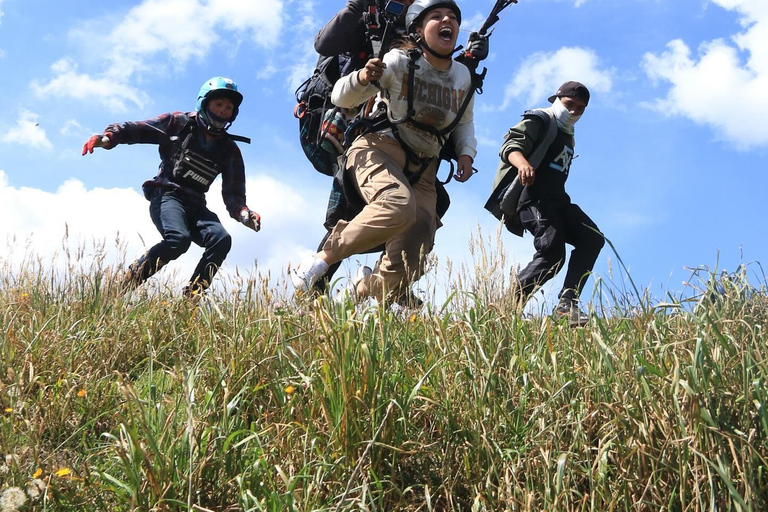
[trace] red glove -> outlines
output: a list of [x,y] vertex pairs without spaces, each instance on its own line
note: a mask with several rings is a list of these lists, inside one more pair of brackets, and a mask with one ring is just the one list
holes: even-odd
[[83,147],[82,153],[83,157],[86,153],[93,153],[94,148],[99,147],[111,147],[112,136],[112,132],[107,132],[102,135],[94,135],[90,137]]
[[240,222],[257,232],[261,229],[261,219],[259,214],[247,208],[248,207],[243,207],[240,212]]

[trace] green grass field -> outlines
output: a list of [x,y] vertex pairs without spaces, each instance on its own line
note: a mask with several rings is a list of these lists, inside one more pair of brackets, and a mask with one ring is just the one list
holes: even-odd
[[30,258],[20,268],[4,268],[0,292],[0,510],[101,511],[163,510],[334,511],[760,511],[768,509],[768,368],[765,330],[768,322],[765,282],[751,288],[743,271],[724,281],[704,271],[692,273],[691,289],[702,293],[702,301],[669,299],[660,306],[629,286],[630,294],[599,278],[587,328],[570,329],[545,316],[517,316],[481,256],[473,278],[453,277],[454,295],[422,312],[391,312],[383,308],[339,306],[322,299],[299,301],[276,298],[263,279],[246,279],[195,304],[165,291],[118,296],[100,259],[74,255],[69,268],[57,272]]

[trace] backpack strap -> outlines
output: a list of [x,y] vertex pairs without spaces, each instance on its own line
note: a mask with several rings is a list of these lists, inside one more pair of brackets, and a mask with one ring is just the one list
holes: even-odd
[[543,160],[550,146],[556,138],[558,129],[556,121],[553,114],[550,109],[535,109],[531,110],[526,110],[523,115],[525,117],[537,116],[544,121],[546,129],[544,136],[537,144],[534,150],[528,158],[529,162],[534,169],[537,169]]
[[[512,174],[513,168],[507,161],[501,161],[497,170],[496,185],[490,197],[484,207],[499,220],[503,220],[508,230],[518,236],[523,236],[524,230],[517,212],[517,207],[524,188],[516,173]],[[543,136],[536,144],[532,152],[527,158],[529,162],[534,168],[538,168],[557,135],[557,124],[553,114],[549,109],[536,109],[524,111],[523,117],[537,116],[545,122],[545,131]]]
[[228,133],[229,132],[225,132],[227,138],[234,141],[246,143],[246,144],[250,144],[251,143],[251,139],[247,137]]

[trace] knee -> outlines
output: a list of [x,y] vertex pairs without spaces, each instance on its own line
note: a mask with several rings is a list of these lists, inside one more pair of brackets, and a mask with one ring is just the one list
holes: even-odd
[[191,244],[191,238],[177,233],[167,234],[165,239],[169,252],[169,259],[175,259],[186,253]]
[[230,250],[232,245],[232,239],[230,234],[222,228],[221,230],[216,233],[212,238],[210,245],[217,253],[223,255],[221,256],[226,256]]
[[547,259],[550,264],[550,269],[557,271],[561,268],[565,261],[566,257],[566,252],[565,243],[551,248],[547,255]]
[[594,253],[596,256],[601,251],[605,244],[605,239],[601,233],[590,230],[585,237],[582,243],[583,248],[591,253]]
[[392,227],[401,231],[412,227],[417,222],[418,210],[416,201],[412,194],[403,194],[388,201],[388,208],[390,211],[390,223]]
[[565,259],[566,253],[566,241],[563,233],[550,228],[544,233],[534,239],[534,246],[537,251],[548,260],[555,262]]
[[540,251],[540,255],[547,268],[547,272],[554,274],[558,273],[561,268],[562,268],[566,258],[566,247],[564,242],[562,243],[554,244],[550,244],[544,251]]

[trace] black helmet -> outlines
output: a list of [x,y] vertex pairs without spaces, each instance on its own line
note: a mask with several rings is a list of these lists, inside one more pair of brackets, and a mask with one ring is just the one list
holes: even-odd
[[441,7],[447,7],[455,12],[459,26],[461,23],[461,12],[456,2],[452,0],[416,0],[407,10],[405,25],[407,34],[413,32],[418,24],[427,12],[433,9]]

